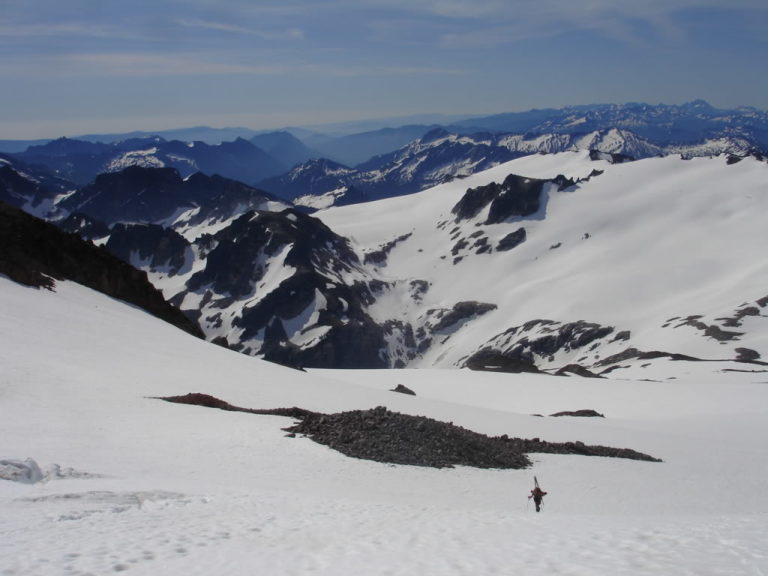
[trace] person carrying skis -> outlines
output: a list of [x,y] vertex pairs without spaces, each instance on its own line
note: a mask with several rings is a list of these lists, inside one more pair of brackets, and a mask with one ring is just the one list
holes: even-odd
[[537,479],[535,479],[535,488],[531,490],[531,494],[527,497],[530,499],[533,499],[535,504],[536,512],[540,512],[541,507],[543,499],[543,496],[548,493],[544,491],[539,487]]

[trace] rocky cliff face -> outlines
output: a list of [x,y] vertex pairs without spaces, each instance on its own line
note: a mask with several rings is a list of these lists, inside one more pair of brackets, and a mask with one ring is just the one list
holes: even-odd
[[50,214],[53,202],[57,197],[75,189],[75,185],[52,174],[43,169],[26,165],[7,155],[0,154],[0,201],[23,209],[29,213],[42,217]]
[[31,286],[54,289],[56,280],[69,280],[135,305],[164,320],[196,336],[202,336],[199,326],[166,302],[161,293],[148,281],[146,273],[138,270],[106,251],[83,240],[77,235],[64,232],[53,225],[33,217],[16,208],[0,203],[0,272],[17,282]]
[[124,260],[142,267],[178,308],[201,325],[208,339],[240,351],[292,366],[388,367],[389,360],[383,328],[370,317],[366,308],[385,285],[367,271],[347,240],[335,234],[318,220],[290,208],[281,212],[254,211],[245,213],[214,234],[200,234],[190,241],[173,230],[154,224],[117,224],[112,229],[106,248]]
[[119,172],[100,174],[93,183],[79,189],[57,203],[57,210],[68,214],[80,213],[111,226],[117,223],[154,223],[172,227],[181,232],[192,227],[222,225],[247,210],[270,207],[284,207],[288,206],[263,191],[230,179],[198,173],[184,179],[175,168],[149,168],[137,166],[131,166]]

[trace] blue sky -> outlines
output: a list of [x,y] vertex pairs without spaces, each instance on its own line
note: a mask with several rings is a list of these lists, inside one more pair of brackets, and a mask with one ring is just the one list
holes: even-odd
[[0,139],[50,137],[88,133],[163,129],[199,125],[265,128],[430,113],[471,115],[600,102],[683,103],[700,97],[721,108],[745,105],[768,109],[768,2],[764,0],[99,0],[0,0]]

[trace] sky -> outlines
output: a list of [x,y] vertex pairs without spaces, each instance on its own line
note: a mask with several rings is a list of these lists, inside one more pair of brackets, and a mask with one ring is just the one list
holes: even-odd
[[768,4],[763,0],[437,0],[41,0],[0,0],[0,140],[199,126],[242,126],[257,129],[426,114],[473,115],[592,103],[642,102],[676,104],[702,98],[719,107],[751,106],[768,109],[768,77],[762,70],[768,55]]

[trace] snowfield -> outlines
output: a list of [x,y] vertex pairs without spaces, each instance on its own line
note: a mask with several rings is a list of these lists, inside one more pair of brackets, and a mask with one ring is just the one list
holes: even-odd
[[[315,215],[338,234],[351,238],[359,252],[372,251],[399,237],[408,237],[395,245],[377,273],[385,281],[407,287],[410,280],[423,279],[429,286],[415,306],[403,293],[403,287],[373,305],[369,311],[379,321],[392,317],[418,327],[426,310],[453,306],[456,302],[475,301],[497,305],[495,310],[468,322],[449,338],[435,339],[429,348],[406,363],[411,368],[447,368],[462,365],[468,356],[509,329],[537,320],[584,321],[631,333],[629,340],[602,346],[592,354],[581,348],[537,359],[538,368],[556,369],[576,361],[585,366],[631,347],[641,350],[665,350],[708,360],[736,359],[735,347],[751,348],[764,356],[768,353],[768,324],[765,311],[736,325],[743,334],[729,343],[708,337],[683,320],[697,316],[710,325],[721,321],[742,307],[768,297],[768,265],[761,251],[768,243],[764,214],[768,213],[768,163],[750,157],[732,165],[725,156],[684,160],[674,155],[619,164],[591,160],[587,150],[555,154],[526,156],[413,195],[325,210]],[[488,207],[472,218],[460,219],[452,211],[468,189],[503,181],[510,174],[546,180],[562,175],[579,182],[559,192],[551,184],[543,193],[538,213],[487,225]],[[482,251],[472,245],[478,235],[494,248],[504,236],[523,227],[526,240],[510,251]],[[637,364],[620,368],[621,377],[659,378],[651,361],[646,374],[640,375]]]
[[[27,469],[27,481],[0,480],[0,571],[2,575],[206,575],[299,574],[370,575],[389,574],[752,575],[768,574],[768,444],[768,372],[721,373],[714,363],[686,376],[669,360],[666,382],[476,373],[461,370],[351,371],[295,371],[235,353],[194,338],[134,308],[72,283],[59,282],[55,292],[25,288],[0,276],[0,474]],[[636,449],[663,459],[663,463],[533,453],[534,466],[528,470],[430,469],[354,460],[306,438],[287,438],[282,430],[292,419],[173,404],[152,398],[203,391],[238,406],[259,408],[295,406],[329,412],[385,405],[393,410],[445,420],[484,433],[603,444]],[[526,500],[535,474],[548,494],[539,515]],[[546,417],[555,411],[594,408],[606,418]],[[415,390],[417,397],[389,392],[399,382]]]

